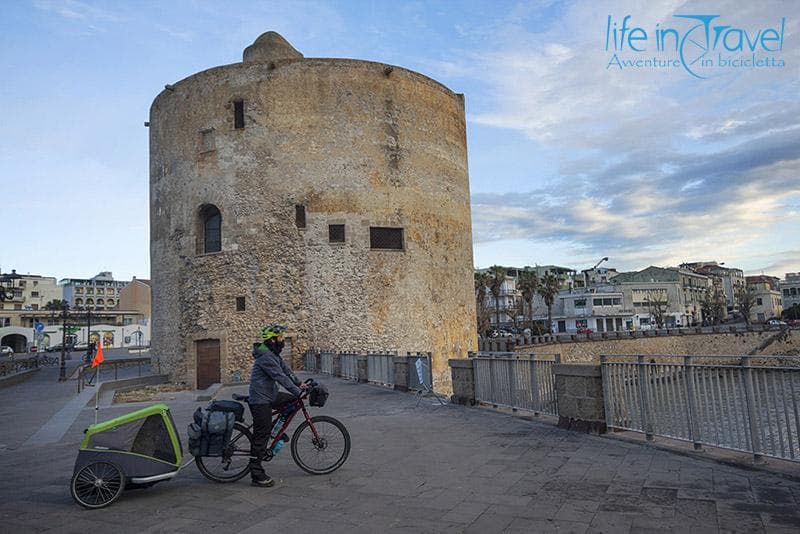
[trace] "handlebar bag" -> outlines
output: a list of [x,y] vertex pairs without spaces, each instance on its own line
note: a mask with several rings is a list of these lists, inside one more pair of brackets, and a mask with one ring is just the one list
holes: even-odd
[[309,403],[311,406],[320,407],[324,406],[327,400],[329,393],[326,387],[320,384],[318,384],[312,388],[309,393]]

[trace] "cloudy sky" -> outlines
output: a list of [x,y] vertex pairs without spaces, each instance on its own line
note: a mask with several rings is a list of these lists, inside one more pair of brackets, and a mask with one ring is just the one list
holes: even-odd
[[[86,277],[108,269],[119,279],[149,276],[147,113],[151,102],[164,85],[208,67],[240,61],[242,50],[265,30],[277,30],[307,57],[354,57],[399,65],[424,73],[466,94],[475,266],[553,264],[585,268],[608,255],[608,265],[623,270],[713,259],[752,273],[782,274],[800,270],[800,2],[751,2],[611,1],[541,2],[461,1],[221,2],[199,0],[108,2],[65,0],[18,0],[0,3],[0,67],[5,76],[0,87],[0,185],[3,191],[0,269],[61,277]],[[619,29],[626,14],[628,28],[642,27],[648,38],[616,52],[621,60],[678,58],[668,35],[666,51],[655,50],[655,29],[675,29],[685,60],[702,79],[683,68],[608,67],[615,50],[605,48],[608,16]],[[779,58],[783,67],[719,66],[719,59],[748,59]],[[720,15],[709,24],[721,41],[711,47],[697,21],[674,15]],[[765,50],[755,36],[772,28],[783,34],[782,50]],[[740,36],[745,50],[724,51],[724,44],[735,49]]]

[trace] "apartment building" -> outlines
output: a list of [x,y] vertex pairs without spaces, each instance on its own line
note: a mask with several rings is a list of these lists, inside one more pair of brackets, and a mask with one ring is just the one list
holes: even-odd
[[791,308],[794,306],[800,306],[800,272],[793,272],[789,273],[786,273],[784,279],[777,282],[778,290],[781,292],[782,306],[784,310]]
[[783,311],[783,304],[779,287],[779,278],[765,275],[746,276],[747,289],[753,297],[753,301],[750,313],[750,318],[752,322],[763,323],[773,318],[779,318]]
[[6,280],[6,295],[12,295],[11,299],[0,303],[0,327],[7,326],[21,326],[21,314],[25,312],[43,310],[49,301],[62,299],[62,292],[54,277],[25,274],[21,275],[12,269],[12,273],[2,275]]
[[102,272],[89,279],[65,278],[58,283],[63,288],[63,299],[67,301],[71,308],[79,309],[88,307],[99,311],[112,309],[117,307],[122,289],[130,282],[114,280],[111,272]]
[[707,289],[712,287],[712,280],[706,276],[685,268],[664,268],[652,266],[640,271],[620,273],[610,281],[623,295],[623,311],[631,313],[631,327],[635,329],[648,329],[657,327],[657,320],[655,316],[653,302],[660,303],[663,313],[663,326],[668,328],[690,326],[703,323],[702,300]]
[[723,267],[724,263],[710,262],[692,262],[682,264],[681,268],[687,269],[708,277],[712,279],[713,283],[721,290],[725,298],[727,311],[728,315],[738,311],[737,293],[746,286],[746,282],[744,274],[741,269],[728,267]]

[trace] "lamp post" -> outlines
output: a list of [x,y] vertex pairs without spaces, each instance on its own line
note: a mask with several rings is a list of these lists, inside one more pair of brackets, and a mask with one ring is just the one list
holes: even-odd
[[69,305],[66,301],[62,301],[61,311],[62,327],[62,336],[61,349],[60,364],[59,381],[66,381],[66,352],[65,354],[66,346],[67,320],[69,312]]

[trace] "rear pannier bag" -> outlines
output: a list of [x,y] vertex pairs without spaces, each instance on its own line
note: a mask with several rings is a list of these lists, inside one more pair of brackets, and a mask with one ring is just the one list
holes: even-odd
[[211,411],[215,411],[230,412],[234,413],[235,419],[238,422],[244,422],[244,405],[239,402],[227,400],[215,400],[210,403],[207,409]]
[[235,415],[233,411],[224,411],[198,408],[193,415],[194,422],[190,424],[187,430],[189,451],[193,456],[215,457],[222,455],[225,445],[230,439],[235,421]]

